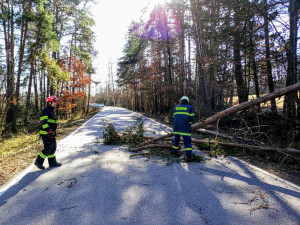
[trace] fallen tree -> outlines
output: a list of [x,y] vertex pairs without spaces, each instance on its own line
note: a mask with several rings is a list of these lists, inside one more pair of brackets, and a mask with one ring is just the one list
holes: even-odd
[[242,137],[234,137],[224,134],[214,131],[210,130],[206,130],[206,129],[201,128],[196,130],[196,131],[200,133],[212,135],[216,137],[220,137],[224,139],[229,139],[230,141],[234,141],[248,143],[252,143],[256,145],[264,145],[264,143],[258,141],[253,139],[244,138]]
[[170,149],[171,151],[172,147],[171,145],[161,144],[152,144],[150,145],[144,146],[135,148],[131,148],[129,151],[134,152],[136,152],[147,149],[160,148]]
[[[270,146],[260,146],[254,145],[242,144],[227,142],[222,142],[211,140],[202,140],[192,139],[192,143],[204,144],[205,143],[209,144],[213,144],[225,146],[240,148],[245,148],[253,150],[268,151],[272,151],[284,153],[291,153],[300,154],[300,150],[299,150],[292,148],[278,148]],[[130,149],[131,152],[136,152],[147,149],[154,148],[162,148],[171,149],[171,145],[163,144],[150,144],[152,145],[147,145]],[[168,141],[172,141],[172,138],[167,138],[164,140]],[[149,139],[152,137],[148,137],[145,139]],[[182,141],[179,143],[183,143]]]
[[[205,120],[200,122],[193,125],[192,126],[192,130],[196,130],[200,128],[202,128],[212,123],[217,121],[222,118],[230,114],[252,107],[261,103],[266,102],[277,97],[288,94],[288,93],[299,90],[300,88],[300,82],[282,89],[268,94],[250,101],[242,103],[238,105],[228,108],[225,110],[215,114],[211,117],[210,117]],[[153,139],[152,139],[142,143],[136,147],[140,147],[147,144],[152,143],[156,141],[164,139],[173,135],[173,133],[169,133]]]

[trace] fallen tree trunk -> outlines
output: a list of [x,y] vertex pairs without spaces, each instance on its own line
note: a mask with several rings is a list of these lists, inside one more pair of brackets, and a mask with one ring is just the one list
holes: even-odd
[[161,148],[172,149],[172,145],[160,144],[153,144],[151,145],[150,145],[139,147],[129,149],[129,151],[133,152],[137,152],[142,150],[156,148]]
[[[122,136],[127,135],[129,136],[133,134],[131,134],[126,132],[116,132],[120,135],[124,135]],[[144,139],[150,139],[151,140],[155,138],[156,137],[145,136],[141,137]]]
[[293,153],[300,154],[300,150],[295,149],[291,148],[276,148],[269,146],[260,146],[244,144],[232,143],[227,142],[209,141],[198,140],[194,140],[193,143],[201,143],[216,144],[226,146],[242,148],[245,148],[253,150],[271,151],[281,152],[288,153]]
[[231,141],[236,141],[240,142],[249,143],[247,144],[252,143],[258,145],[264,145],[264,143],[258,141],[253,139],[244,138],[240,137],[235,137],[220,133],[215,132],[217,131],[208,130],[200,128],[200,129],[195,130],[197,131],[197,132],[211,135],[219,137],[226,139],[229,139]]
[[195,130],[200,133],[212,135],[216,136],[217,135],[218,137],[225,138],[232,140],[235,139],[231,136],[227,136],[229,135],[223,134],[218,132],[218,134],[216,131],[208,130],[202,128]]
[[[300,82],[282,89],[278,91],[273,92],[266,95],[247,102],[242,103],[236,106],[231,107],[218,113],[217,113],[211,117],[210,117],[205,120],[200,122],[193,125],[192,126],[192,130],[196,130],[200,128],[202,128],[226,116],[227,115],[252,107],[261,103],[266,102],[277,97],[281,96],[286,94],[300,89]],[[136,147],[140,147],[142,146],[165,138],[170,137],[174,134],[170,133],[167,134],[142,143]]]
[[[246,148],[252,150],[270,151],[274,151],[284,153],[291,153],[300,154],[300,150],[291,148],[276,148],[269,146],[259,146],[243,144],[234,143],[224,142],[212,141],[198,140],[192,139],[192,143],[197,143],[201,144],[205,143],[210,144],[216,144],[226,146],[241,148]],[[164,148],[171,149],[172,147],[171,145],[161,144],[151,144],[153,145],[149,145],[133,148],[130,149],[131,152],[136,152],[147,149],[152,148]],[[171,137],[166,140],[171,141],[172,141]]]

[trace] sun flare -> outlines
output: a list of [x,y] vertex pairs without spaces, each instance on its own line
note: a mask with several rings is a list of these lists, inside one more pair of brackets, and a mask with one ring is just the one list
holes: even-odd
[[159,4],[163,4],[167,1],[165,0],[150,0],[152,1],[148,1],[150,2],[154,5]]
[[153,7],[157,5],[163,5],[167,2],[170,2],[167,0],[149,0],[148,3],[150,7]]

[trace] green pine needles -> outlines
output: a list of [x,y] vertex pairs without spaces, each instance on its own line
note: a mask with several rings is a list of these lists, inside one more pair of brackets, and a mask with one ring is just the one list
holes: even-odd
[[133,124],[127,127],[126,126],[125,132],[118,134],[113,125],[113,124],[110,123],[105,126],[103,132],[103,140],[104,144],[109,145],[114,145],[125,144],[129,146],[129,147],[133,147],[143,142],[144,129],[144,125],[143,121],[141,117],[137,117],[137,121]]

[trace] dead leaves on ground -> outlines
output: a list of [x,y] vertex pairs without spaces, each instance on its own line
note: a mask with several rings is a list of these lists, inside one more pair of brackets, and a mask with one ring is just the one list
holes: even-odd
[[67,179],[63,181],[62,181],[59,183],[57,184],[60,185],[66,182],[66,181],[70,181],[70,183],[66,186],[69,188],[73,187],[73,185],[77,183],[77,178],[71,178]]
[[254,192],[255,195],[250,199],[246,202],[234,202],[234,204],[243,204],[251,206],[252,204],[252,203],[256,202],[257,204],[257,206],[250,209],[248,210],[251,212],[256,211],[254,210],[265,209],[271,209],[268,203],[267,192],[263,192],[262,188],[260,187],[258,187],[256,191],[257,192]]
[[[75,178],[70,178],[62,181],[57,184],[60,185],[61,185],[65,183],[65,182],[69,182],[67,186],[69,188],[73,187],[75,183],[76,185],[77,182],[77,178],[73,177]],[[49,188],[49,184],[46,188],[47,191]]]

